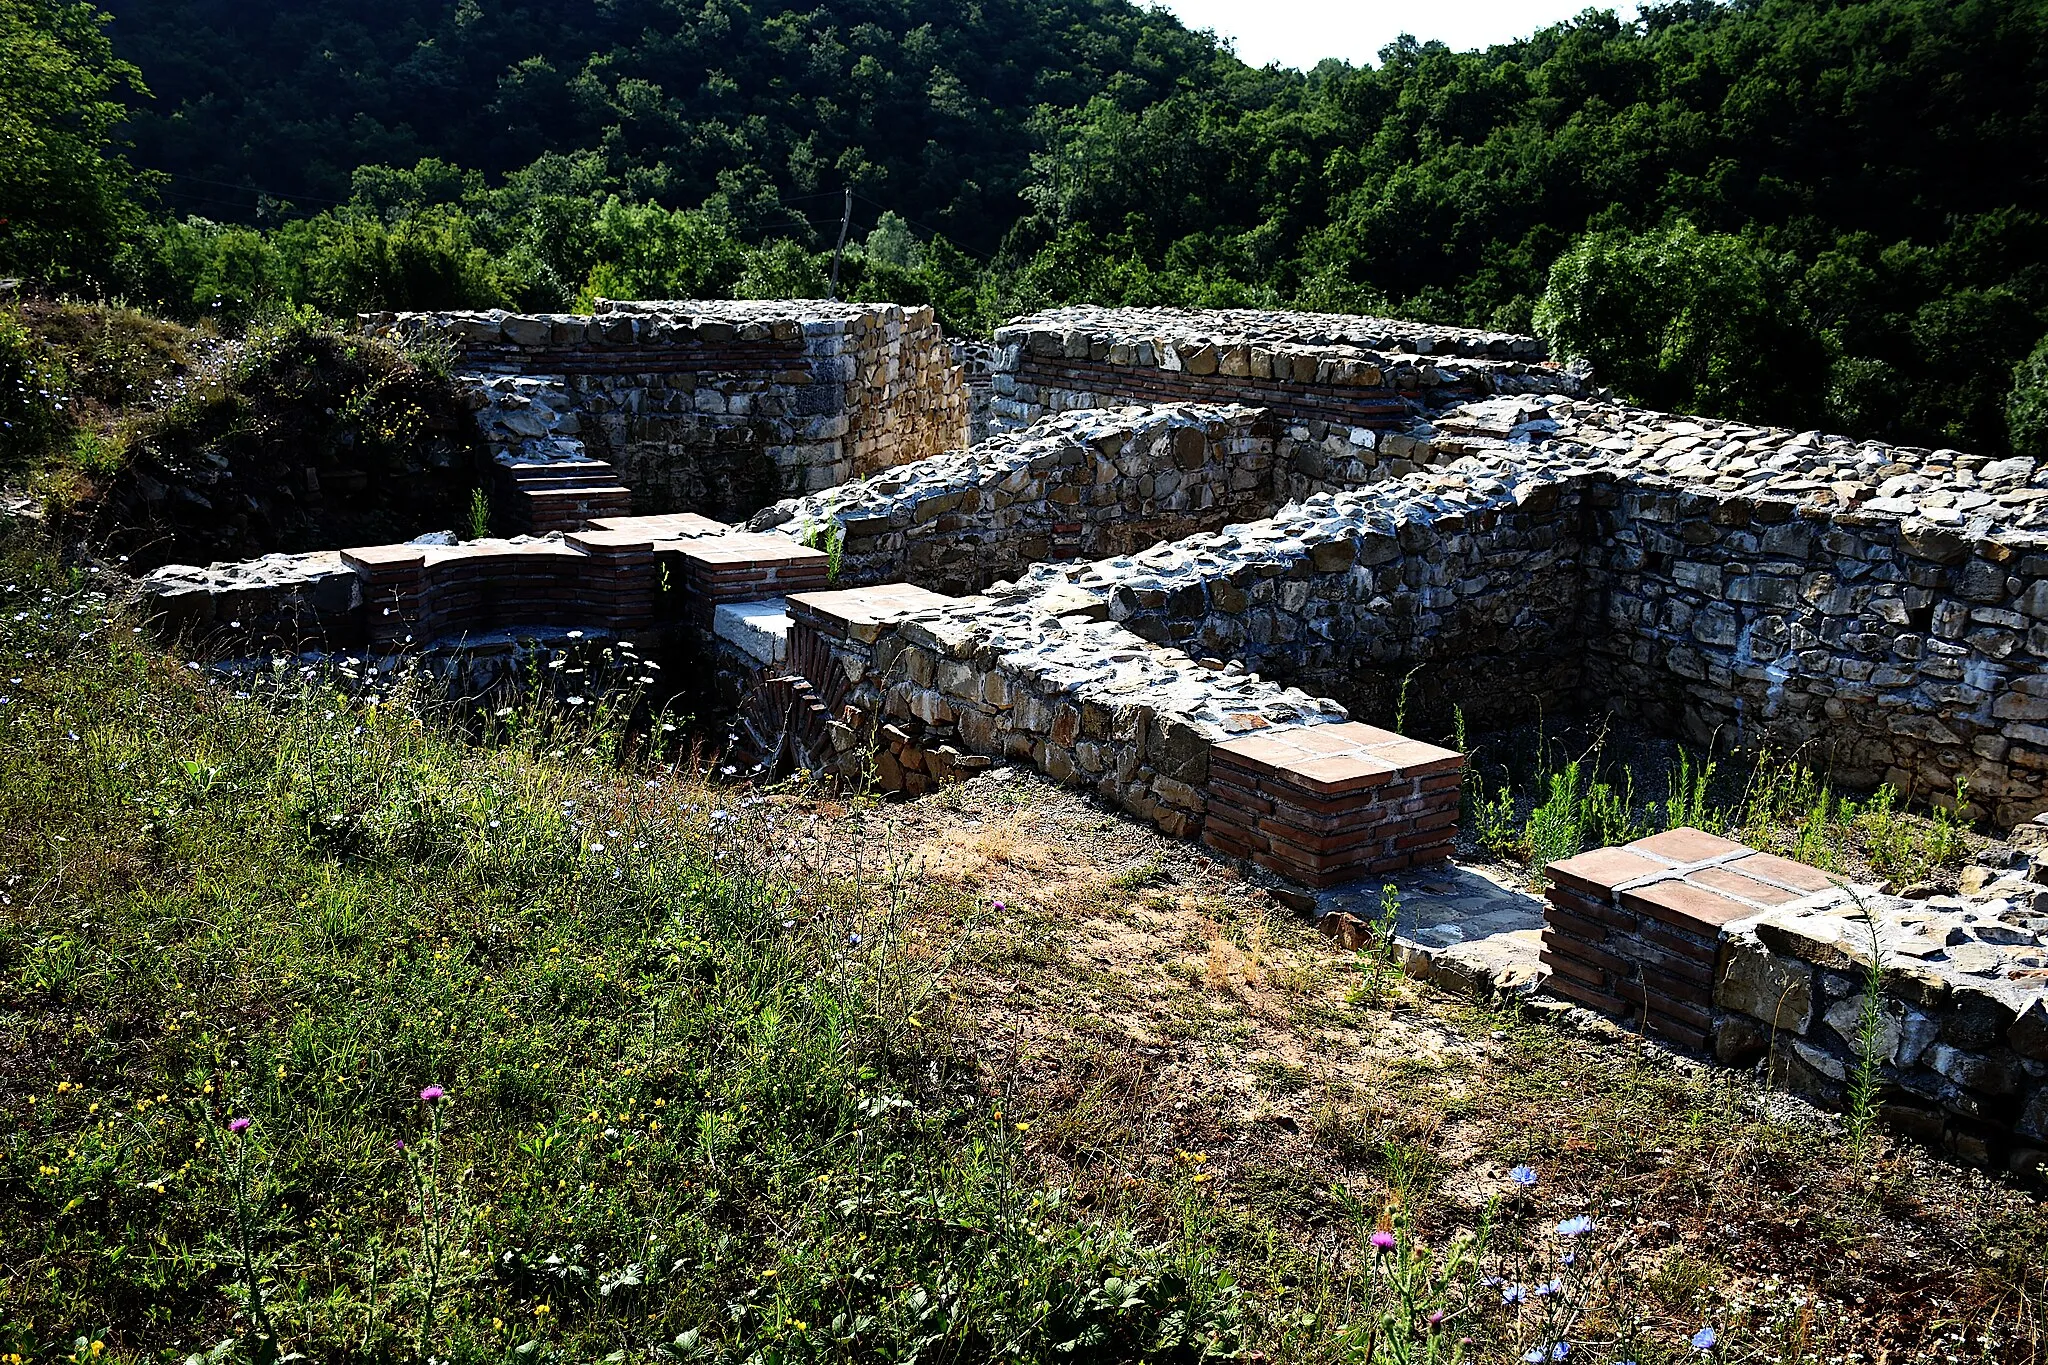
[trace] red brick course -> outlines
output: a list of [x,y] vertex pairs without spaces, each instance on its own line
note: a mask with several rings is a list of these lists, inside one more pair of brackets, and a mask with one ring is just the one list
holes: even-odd
[[1712,1023],[1713,989],[1724,925],[1830,887],[1825,873],[1696,829],[1679,828],[1624,846],[1590,851],[1550,864],[1542,959],[1552,970],[1546,989],[1610,1015],[1640,1016],[1646,1031],[1694,1049],[1706,1048]]
[[1215,746],[1210,753],[1204,842],[1220,852],[1246,860],[1317,888],[1440,861],[1450,856],[1460,802],[1461,754],[1356,722],[1272,731]]

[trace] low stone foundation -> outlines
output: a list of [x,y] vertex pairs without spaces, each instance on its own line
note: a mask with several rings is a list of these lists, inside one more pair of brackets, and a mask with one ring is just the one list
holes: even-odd
[[1282,417],[1371,429],[1399,428],[1424,411],[1495,393],[1580,392],[1583,377],[1549,363],[1542,343],[1533,338],[1356,316],[1233,310],[1120,309],[1069,306],[1015,320],[996,332],[992,409],[996,420],[1025,425],[1053,413],[1127,403],[1228,402],[1263,407]]
[[1271,509],[1275,482],[1275,425],[1265,414],[1246,408],[1185,405],[1072,413],[1015,433],[997,435],[971,449],[905,465],[871,478],[766,509],[748,524],[755,529],[778,529],[814,544],[838,539],[841,581],[853,585],[907,580],[946,593],[972,593],[1042,562],[1131,553],[1165,538],[1263,515]]
[[[1815,869],[1693,829],[1679,829],[1623,847],[1598,850],[1553,863],[1543,939],[1547,990],[1606,1014],[1639,1019],[1648,1031],[1733,1065],[1764,1064],[1772,1080],[1828,1107],[1846,1109],[1866,1044],[1871,1048],[1880,1117],[1911,1135],[1973,1161],[2034,1175],[2048,1154],[2048,915],[2034,910],[2033,882],[2021,882],[2026,899],[1911,901],[1848,885]],[[1864,1010],[1874,968],[1880,994],[1868,1034]]]

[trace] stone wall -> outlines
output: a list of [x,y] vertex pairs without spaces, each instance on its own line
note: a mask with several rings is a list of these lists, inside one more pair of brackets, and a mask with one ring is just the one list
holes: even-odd
[[1584,376],[1552,365],[1536,339],[1356,316],[1231,310],[1117,309],[1070,306],[1018,319],[997,331],[992,407],[996,420],[1023,425],[1050,413],[1131,402],[1234,402],[1265,407],[1284,417],[1377,429],[1399,428],[1419,413],[1494,393],[1579,392]]
[[1401,679],[1421,668],[1439,708],[1458,704],[1476,726],[1507,722],[1543,704],[1554,710],[1580,690],[1582,588],[1577,487],[1568,479],[1498,461],[1469,460],[1341,493],[1320,493],[1264,519],[1091,564],[1036,566],[1023,586],[1060,585],[1100,600],[1111,617],[1145,638],[1246,666],[1329,696],[1364,715],[1392,715]]
[[1476,453],[1543,468],[1581,484],[1586,575],[1584,698],[1700,743],[1767,745],[1803,754],[1852,788],[1887,782],[1914,800],[1942,799],[1964,778],[1974,808],[2006,827],[2048,808],[2048,474],[2026,458],[2001,461],[1651,412],[1612,404],[1548,400],[1498,400],[1442,417],[1429,440],[1441,456]]
[[235,655],[262,649],[293,653],[308,649],[398,654],[510,633],[547,634],[572,630],[625,634],[707,621],[717,605],[825,583],[825,555],[776,535],[736,535],[730,527],[690,513],[658,517],[605,519],[573,534],[457,542],[448,538],[209,566],[165,566],[141,580],[141,596],[161,632],[200,654]]
[[[1251,678],[1241,667],[1202,667],[1179,651],[1149,643],[1110,623],[1093,620],[1054,594],[932,600],[928,594],[898,600],[885,588],[800,595],[792,600],[791,660],[801,662],[832,713],[850,707],[858,720],[836,722],[837,748],[858,772],[884,727],[896,727],[903,737],[882,751],[901,770],[904,748],[914,748],[909,773],[883,773],[884,784],[921,790],[930,773],[922,755],[946,751],[1028,761],[1057,782],[1093,790],[1109,804],[1184,837],[1201,830],[1210,750],[1215,743],[1280,727],[1343,721],[1344,713],[1302,693]],[[876,611],[867,593],[884,594]]]
[[1715,983],[1715,1055],[1730,1065],[1764,1064],[1775,1082],[1835,1109],[1845,1108],[1860,1064],[1863,1008],[1871,974],[1873,922],[1882,969],[1875,1035],[1879,1117],[1894,1128],[1970,1161],[2037,1177],[2048,1156],[2048,952],[2042,945],[2048,919],[2030,909],[2036,885],[2028,883],[2020,899],[1909,901],[1871,891],[1837,889],[1795,906],[1775,907],[1726,925]]
[[1044,561],[1129,554],[1169,537],[1263,515],[1271,508],[1276,475],[1274,423],[1261,412],[1238,407],[1173,406],[1081,411],[988,439],[969,450],[897,467],[886,474],[766,509],[749,523],[756,529],[778,528],[815,544],[841,536],[839,581],[852,586],[902,580],[948,594],[973,593]]
[[[1403,431],[1405,475],[1384,461],[1376,483],[1312,496],[1268,519],[1090,564],[1038,565],[1023,582],[1080,589],[1143,636],[1245,664],[1334,697],[1366,715],[1392,715],[1398,681],[1420,665],[1415,688],[1438,709],[1456,703],[1478,724],[1539,702],[1608,708],[1696,742],[1796,749],[1847,787],[1890,783],[1916,801],[1946,797],[1965,778],[1975,810],[2008,827],[2048,807],[2048,479],[2027,460],[1994,461],[1667,416],[1612,404],[1537,397],[1466,404]],[[1301,469],[1283,436],[1279,465]]]
[[[743,517],[768,503],[957,447],[965,438],[969,395],[929,308],[793,301],[603,303],[596,315],[521,315],[500,313],[378,314],[363,319],[370,329],[441,338],[458,350],[460,372],[478,387],[484,427],[499,457],[589,458],[606,464],[632,492],[634,509],[649,514],[689,510],[730,519]],[[535,382],[507,387],[508,376]]]

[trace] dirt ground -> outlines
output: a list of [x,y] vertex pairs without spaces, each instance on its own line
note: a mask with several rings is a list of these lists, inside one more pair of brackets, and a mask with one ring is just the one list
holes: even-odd
[[[1169,1219],[1176,1174],[1195,1162],[1206,1176],[1217,1232],[1251,1301],[1274,1322],[1345,1315],[1372,1220],[1396,1205],[1436,1245],[1493,1212],[1496,1275],[1542,1274],[1542,1231],[1578,1213],[1595,1217],[1577,1327],[1603,1358],[1678,1359],[1702,1324],[1718,1325],[1720,1359],[2048,1360],[2048,1210],[2033,1192],[1883,1135],[1858,1151],[1836,1117],[1578,1014],[1556,1018],[1456,999],[1333,946],[1258,879],[1020,770],[1000,770],[921,801],[899,804],[776,796],[808,820],[816,857],[829,865],[855,850],[907,872],[935,978],[929,1021],[951,1029],[1019,1116],[1047,1180],[1083,1204],[1137,1200]],[[1524,1163],[1541,1175],[1525,1192],[1507,1174]]]

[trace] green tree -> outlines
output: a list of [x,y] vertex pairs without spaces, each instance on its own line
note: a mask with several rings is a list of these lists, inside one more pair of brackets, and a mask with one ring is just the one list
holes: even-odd
[[2005,408],[2014,452],[2040,459],[2048,459],[2048,336],[2044,336],[2028,358],[2015,367],[2013,386]]
[[1688,222],[1647,233],[1606,232],[1585,237],[1556,261],[1534,323],[1561,356],[1592,362],[1597,379],[1638,402],[1678,411],[1711,413],[1800,424],[1816,417],[1819,386],[1826,369],[1826,348],[1792,301],[1782,264],[1772,255],[1733,235],[1703,233]]
[[123,96],[147,94],[136,66],[116,58],[104,30],[108,17],[87,4],[45,0],[0,0],[0,269],[63,285],[109,282],[114,259],[145,221],[136,198],[146,186],[115,148],[115,129],[126,115]]

